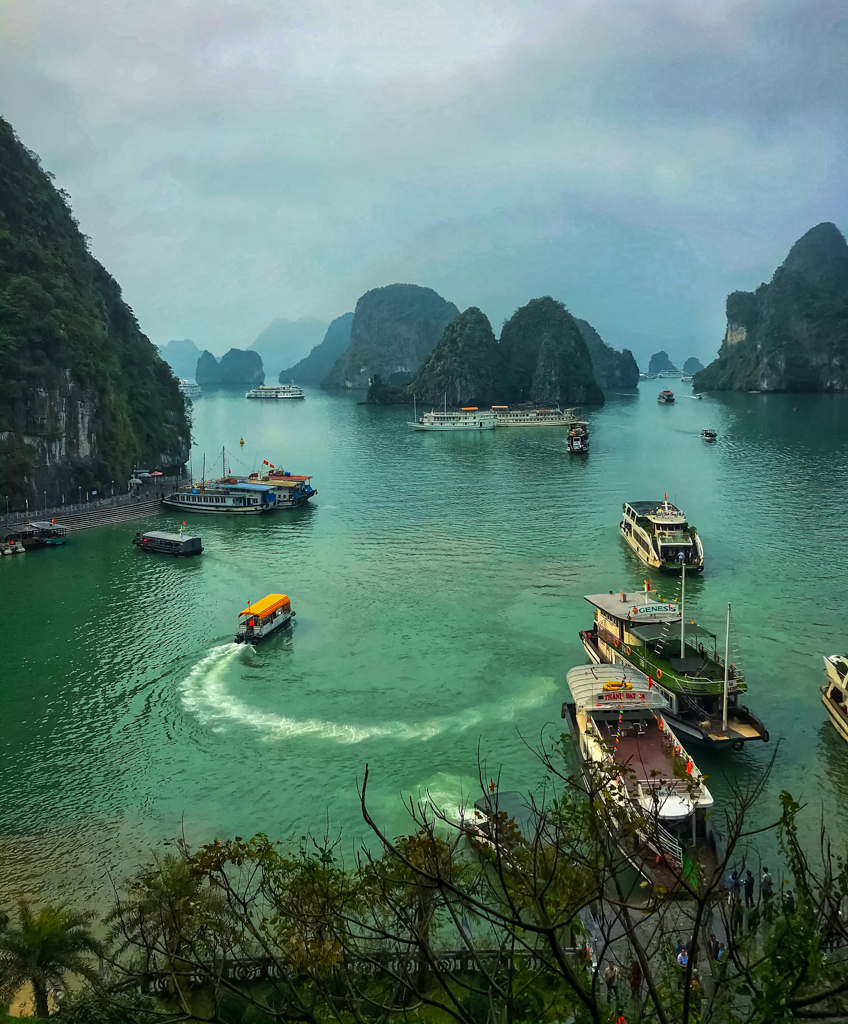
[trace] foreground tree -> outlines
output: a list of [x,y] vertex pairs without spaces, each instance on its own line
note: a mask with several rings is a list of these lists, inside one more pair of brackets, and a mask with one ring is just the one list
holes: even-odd
[[21,899],[16,906],[16,919],[0,932],[0,1002],[9,1002],[28,981],[32,986],[37,1017],[48,1018],[50,1011],[48,997],[51,990],[60,989],[67,974],[76,974],[96,983],[98,976],[94,957],[102,956],[102,947],[89,928],[94,915],[89,912],[75,912],[64,906],[46,906],[35,912],[27,901]]

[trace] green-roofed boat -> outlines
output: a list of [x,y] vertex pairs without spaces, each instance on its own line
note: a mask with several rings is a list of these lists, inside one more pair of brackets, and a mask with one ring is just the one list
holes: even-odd
[[720,649],[716,634],[683,616],[677,602],[664,601],[647,583],[642,591],[587,595],[585,599],[596,609],[592,628],[579,633],[589,658],[595,663],[631,665],[648,676],[667,698],[670,706],[666,717],[681,737],[704,742],[715,749],[740,749],[747,741],[768,741],[769,735],[763,724],[740,700],[747,691],[747,684],[740,669],[729,661],[730,609],[728,604],[727,639],[723,638],[724,653]]

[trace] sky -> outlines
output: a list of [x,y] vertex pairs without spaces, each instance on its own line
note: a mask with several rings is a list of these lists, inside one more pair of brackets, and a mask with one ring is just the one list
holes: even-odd
[[338,317],[369,289],[399,281],[431,286],[461,309],[479,305],[495,329],[528,299],[549,293],[592,324],[613,347],[631,346],[641,365],[660,347],[674,358],[713,358],[723,335],[726,294],[767,281],[797,238],[822,220],[848,230],[846,105],[848,100],[848,4],[834,0],[297,0],[4,0],[0,33],[0,111],[66,191],[93,253],[118,280],[144,331],[157,344],[185,336],[217,353],[248,345],[274,317]]

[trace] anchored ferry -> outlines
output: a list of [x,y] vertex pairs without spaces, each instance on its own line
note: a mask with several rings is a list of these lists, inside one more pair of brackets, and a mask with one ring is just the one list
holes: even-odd
[[567,450],[572,453],[587,453],[589,450],[589,423],[585,421],[575,421],[569,422],[569,429],[566,441]]
[[279,400],[294,399],[304,399],[305,397],[303,390],[292,382],[290,384],[270,385],[264,385],[258,386],[246,392],[245,397],[251,399]]
[[239,623],[234,642],[255,644],[273,632],[292,624],[295,613],[292,609],[289,597],[284,594],[270,594],[258,602],[248,604],[247,608],[239,613]]
[[629,665],[644,673],[668,700],[669,708],[666,717],[680,733],[688,738],[706,742],[716,749],[741,749],[743,744],[755,740],[768,741],[769,735],[763,724],[738,698],[748,690],[743,674],[729,659],[730,606],[724,655],[718,650],[716,634],[692,621],[685,620],[677,603],[664,601],[647,583],[643,591],[588,595],[584,598],[596,609],[592,629],[580,631],[580,638],[590,659],[597,664]]
[[179,389],[185,397],[192,399],[202,397],[202,391],[198,384],[194,382],[185,379],[181,379],[178,385]]
[[574,419],[575,413],[573,409],[563,410],[556,408],[536,408],[532,409],[522,408],[511,409],[507,406],[492,406],[492,411],[496,418],[496,427],[525,426],[570,426]]
[[707,867],[716,867],[716,844],[708,813],[714,802],[702,774],[669,725],[667,700],[644,674],[634,669],[593,665],[573,668],[566,675],[572,700],[564,703],[561,710],[582,766],[584,784],[609,833],[640,873],[671,890],[698,860]]
[[848,741],[848,657],[837,655],[831,655],[824,658],[827,675],[827,683],[822,689],[822,702],[827,710],[833,724],[844,740]]
[[204,483],[169,494],[162,499],[164,504],[179,509],[183,512],[196,512],[220,514],[258,514],[273,510],[276,506],[276,498],[273,492],[264,484],[242,483],[216,483]]
[[497,419],[493,411],[482,411],[475,407],[465,407],[458,411],[449,410],[439,411],[434,410],[424,414],[413,422],[407,424],[415,430],[443,431],[474,430],[485,430],[494,429],[497,424]]
[[678,572],[684,565],[690,570],[701,572],[704,568],[704,554],[702,544],[695,528],[689,526],[684,512],[668,501],[666,495],[663,500],[625,502],[622,507],[624,516],[619,528],[624,539],[646,565],[663,571]]

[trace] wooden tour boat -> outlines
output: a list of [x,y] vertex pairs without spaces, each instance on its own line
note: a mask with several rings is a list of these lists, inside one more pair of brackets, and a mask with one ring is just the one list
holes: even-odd
[[293,623],[295,613],[292,609],[289,597],[284,594],[270,594],[258,602],[254,603],[249,602],[247,608],[238,613],[240,620],[234,642],[256,644],[270,634]]
[[695,527],[689,526],[685,513],[668,500],[665,494],[663,500],[623,502],[623,518],[620,524],[620,531],[625,541],[645,564],[651,568],[677,573],[685,566],[688,570],[703,571],[705,562],[703,546]]
[[834,726],[844,740],[848,741],[848,656],[832,655],[824,658],[827,675],[826,685],[822,687],[822,701],[829,715]]

